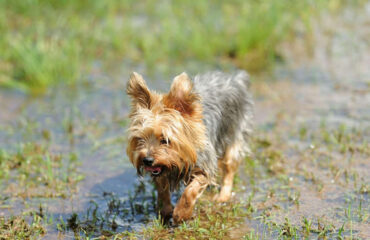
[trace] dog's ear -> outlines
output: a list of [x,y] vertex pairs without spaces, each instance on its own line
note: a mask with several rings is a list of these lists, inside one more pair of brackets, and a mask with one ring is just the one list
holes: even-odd
[[178,111],[183,115],[191,116],[197,108],[199,97],[196,93],[193,92],[193,86],[192,82],[185,72],[175,77],[171,86],[169,93],[164,97],[163,101],[166,106],[170,108],[176,109]]
[[139,106],[145,108],[150,108],[151,104],[151,95],[149,90],[143,78],[139,73],[133,72],[130,76],[130,78],[127,84],[126,93],[130,96],[132,100],[133,106]]

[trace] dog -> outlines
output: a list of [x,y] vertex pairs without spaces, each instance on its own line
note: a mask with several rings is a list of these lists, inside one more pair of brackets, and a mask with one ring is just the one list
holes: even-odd
[[[128,130],[128,138],[127,155],[139,174],[149,173],[155,184],[158,197],[157,207],[162,220],[167,221],[172,217],[175,225],[191,218],[197,198],[201,195],[208,185],[217,185],[218,167],[221,171],[222,181],[221,191],[213,198],[218,202],[226,202],[231,198],[233,181],[234,176],[242,159],[249,153],[248,141],[252,131],[253,103],[249,91],[249,75],[244,71],[239,71],[233,74],[228,74],[220,72],[211,72],[195,76],[193,82],[185,72],[174,78],[168,93],[162,94],[149,90],[146,83],[140,74],[133,72],[127,84],[127,93],[131,100],[130,124]],[[171,193],[177,188],[182,181],[185,188],[174,209],[171,200]]]

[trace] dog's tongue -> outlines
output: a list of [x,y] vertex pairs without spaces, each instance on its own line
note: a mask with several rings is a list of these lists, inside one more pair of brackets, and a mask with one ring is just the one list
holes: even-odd
[[151,167],[147,166],[146,165],[145,170],[151,172],[152,173],[159,174],[161,171],[161,167]]

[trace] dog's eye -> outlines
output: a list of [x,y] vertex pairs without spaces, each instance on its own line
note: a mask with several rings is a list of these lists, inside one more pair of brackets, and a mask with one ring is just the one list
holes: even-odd
[[141,143],[145,141],[144,140],[143,138],[135,137],[134,139],[137,143]]
[[164,144],[169,145],[170,144],[170,140],[168,139],[163,138],[160,140],[160,144]]

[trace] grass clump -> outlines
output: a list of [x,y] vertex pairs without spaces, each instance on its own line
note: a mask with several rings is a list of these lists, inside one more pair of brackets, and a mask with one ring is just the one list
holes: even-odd
[[239,203],[215,204],[211,201],[207,200],[200,200],[197,204],[197,208],[193,220],[185,222],[174,228],[164,227],[159,219],[154,221],[152,226],[146,229],[142,233],[138,233],[138,237],[142,235],[145,239],[218,239],[222,238],[231,239],[240,239],[244,233],[243,231],[238,231],[240,226],[242,226],[248,213],[245,207]]
[[194,60],[217,64],[228,63],[253,72],[264,68],[274,62],[278,54],[277,46],[288,35],[295,22],[302,20],[308,25],[310,17],[317,12],[320,7],[329,5],[321,0],[285,1],[246,1],[240,0],[208,2],[198,1],[194,2],[180,1],[155,1],[151,0],[139,1],[87,1],[29,0],[27,1],[0,1],[0,49],[2,53],[0,60],[0,85],[26,89],[38,90],[59,82],[75,82],[93,61],[103,59],[107,64],[119,60],[143,63],[149,67],[182,64]]
[[63,40],[55,37],[49,39],[40,37],[37,41],[33,41],[30,37],[22,36],[14,36],[4,40],[9,44],[9,51],[6,51],[7,61],[9,68],[4,70],[3,77],[0,82],[9,87],[15,87],[22,90],[32,89],[34,91],[39,91],[49,85],[62,81],[67,82],[71,82],[78,77],[79,73],[78,51],[78,47],[72,42],[67,43]]
[[46,232],[45,226],[41,217],[37,215],[33,215],[29,221],[26,216],[13,216],[8,218],[0,217],[0,240],[15,239],[41,239]]
[[75,155],[65,156],[61,154],[52,153],[47,147],[33,143],[29,143],[20,146],[17,152],[12,154],[7,152],[3,149],[0,149],[0,188],[5,195],[12,196],[16,196],[25,198],[32,197],[65,197],[75,190],[76,183],[84,178],[76,171],[77,159]]

